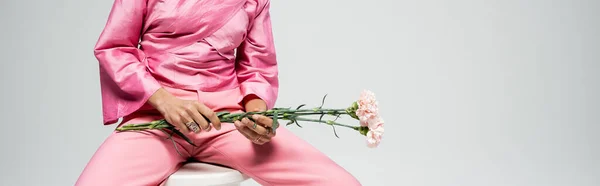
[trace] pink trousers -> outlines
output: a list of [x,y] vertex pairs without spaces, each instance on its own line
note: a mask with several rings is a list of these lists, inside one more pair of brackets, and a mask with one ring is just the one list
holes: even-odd
[[[222,130],[212,130],[192,135],[191,138],[198,147],[193,147],[181,138],[174,137],[175,145],[162,131],[124,132],[115,132],[110,135],[95,153],[76,182],[75,186],[141,186],[160,185],[188,159],[193,158],[199,161],[218,164],[230,167],[240,171],[262,185],[280,185],[293,186],[297,185],[346,186],[362,185],[352,175],[318,150],[289,131],[283,126],[277,130],[277,134],[270,142],[263,145],[256,145],[246,138],[230,123],[222,123]],[[134,118],[124,123],[140,123],[160,119],[160,115],[146,114]],[[172,90],[178,97],[190,99],[200,97],[192,92],[176,91]],[[183,156],[176,152],[175,144],[179,150]],[[208,101],[218,101],[218,99],[208,99]]]

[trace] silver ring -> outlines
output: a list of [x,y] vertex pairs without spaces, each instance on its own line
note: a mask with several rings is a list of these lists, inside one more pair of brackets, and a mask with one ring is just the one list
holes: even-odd
[[186,126],[191,130],[195,132],[199,131],[199,127],[197,123],[193,121],[186,123]]

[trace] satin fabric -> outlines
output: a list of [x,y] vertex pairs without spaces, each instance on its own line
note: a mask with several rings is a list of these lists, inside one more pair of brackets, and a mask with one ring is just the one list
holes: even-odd
[[[268,186],[360,186],[360,182],[346,170],[310,144],[300,138],[284,127],[279,128],[275,137],[269,142],[263,145],[255,145],[245,137],[230,123],[223,123],[221,130],[204,131],[196,134],[190,133],[189,137],[198,147],[192,146],[180,137],[174,137],[175,145],[166,134],[160,131],[130,132],[113,132],[100,146],[84,169],[74,185],[79,186],[144,186],[161,185],[173,172],[177,171],[186,160],[190,159],[227,166],[240,171],[248,176],[261,185]],[[206,101],[210,105],[234,104],[227,107],[239,107],[234,102],[224,103],[220,101],[228,97],[202,97],[209,95],[215,96],[221,94],[212,94],[198,95],[195,91],[167,88],[175,96],[181,99]],[[136,113],[134,118],[119,125],[133,123],[143,123],[162,118],[161,113]],[[182,155],[177,154],[177,148]]]
[[[164,87],[195,91],[200,95],[210,95],[206,97],[222,97],[238,104],[248,95],[255,95],[264,100],[269,108],[273,108],[277,97],[279,86],[277,64],[272,33],[268,0],[205,0],[201,1],[181,0],[115,0],[107,22],[94,49],[94,53],[99,62],[101,87],[103,119],[104,124],[114,123],[120,118],[126,118],[134,113],[152,109],[147,103],[148,98],[159,88]],[[222,106],[227,104],[207,105],[215,110],[231,109]]]
[[[94,51],[100,63],[104,121],[106,125],[124,117],[124,121],[118,125],[147,122],[163,118],[161,114],[144,102],[161,86],[180,99],[197,100],[215,110],[243,111],[243,107],[240,103],[244,97],[253,94],[266,101],[269,108],[274,106],[278,91],[277,64],[271,30],[268,0],[205,0],[199,1],[116,0],[108,20]],[[175,145],[161,131],[129,132],[113,132],[95,153],[76,182],[75,186],[136,186],[159,185],[185,161],[190,158],[231,167],[244,173],[262,185],[283,185],[287,186],[314,185],[337,185],[352,186],[361,185],[353,176],[325,155],[284,128],[279,128],[275,137],[267,144],[257,146],[245,137],[230,123],[223,123],[221,130],[204,131],[188,135],[199,147],[193,147],[179,137],[174,137]],[[175,146],[182,152],[183,156],[178,155]]]

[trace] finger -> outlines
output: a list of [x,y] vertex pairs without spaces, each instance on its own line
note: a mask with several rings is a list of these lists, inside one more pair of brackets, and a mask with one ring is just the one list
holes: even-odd
[[265,136],[267,135],[267,129],[257,123],[251,121],[247,118],[243,118],[242,121],[245,125],[245,126],[258,134]]
[[[252,122],[248,120],[242,122],[238,121],[237,126],[236,126],[241,133],[245,134],[246,137],[254,143],[257,144],[263,144],[270,141],[271,139],[271,137],[265,134],[265,135],[260,134],[253,130],[248,127],[249,124],[244,124],[246,123],[250,123]],[[264,129],[267,133],[268,131],[269,130]]]
[[253,142],[254,143],[260,145],[262,145],[270,141],[270,139],[269,139],[264,136],[259,136],[259,137],[254,139]]
[[172,115],[174,116],[169,116],[168,122],[173,125],[177,127],[181,132],[185,134],[185,133],[189,133],[189,130],[187,126],[182,122],[181,117],[177,115]]
[[260,135],[255,132],[246,126],[243,122],[237,121],[233,123],[235,124],[237,129],[248,139],[252,141],[254,141]]
[[201,114],[205,116],[216,129],[219,130],[221,129],[221,124],[220,120],[215,112],[209,108],[202,104],[198,103],[197,105],[196,103],[197,108],[200,112]]
[[186,127],[190,129],[192,132],[197,133],[201,131],[199,126],[196,122],[192,120],[193,121],[187,122],[185,123]]
[[[210,131],[210,126],[208,123],[196,108],[197,107],[193,107],[193,108],[188,109],[188,113],[197,124],[200,127],[204,130],[206,131]],[[195,131],[196,133],[200,131]]]
[[[181,112],[180,113],[180,120],[183,125],[188,129],[195,133],[196,133],[200,132],[200,128],[197,122],[195,121],[194,121],[193,117],[192,117],[184,111],[183,111]],[[189,133],[189,131],[186,131],[186,133]]]
[[264,144],[267,143],[271,141],[271,139],[263,137],[260,138],[258,143]]
[[272,128],[266,128],[267,132],[266,136],[270,138],[272,138],[276,136],[276,133],[273,132]]
[[252,115],[252,118],[257,122],[262,125],[266,127],[272,127],[273,120],[269,117],[261,115]]
[[265,135],[261,135],[261,137],[259,139],[260,143],[264,143],[262,144],[270,142],[272,139],[270,138],[272,138],[269,133],[267,129],[267,134]]
[[[272,128],[270,127],[265,127],[262,122],[261,124],[259,121],[253,123],[251,122],[253,121],[249,120],[251,127],[257,126],[256,127],[255,131],[260,134],[264,136],[264,137],[271,138],[275,136],[275,133],[274,133]],[[266,119],[267,123],[269,121],[271,121],[270,117],[267,121]],[[269,117],[264,116],[267,118]],[[263,121],[265,121],[264,119]]]
[[273,122],[274,122],[272,118],[266,116],[260,115],[254,115],[252,116],[255,121],[256,121],[260,124],[264,126],[268,129],[269,135],[267,136],[273,137],[277,134],[276,133],[277,128],[273,128]]
[[248,135],[249,132],[245,131],[246,129],[244,128],[246,128],[245,124],[244,124],[240,121],[234,121],[234,125],[238,131],[246,137],[246,138],[251,139],[251,136]]
[[[254,139],[256,139],[256,137],[254,137],[250,134],[254,133],[245,126],[241,122],[237,121],[236,127],[241,134],[250,141],[254,143],[253,140]],[[258,134],[255,135],[258,136]]]

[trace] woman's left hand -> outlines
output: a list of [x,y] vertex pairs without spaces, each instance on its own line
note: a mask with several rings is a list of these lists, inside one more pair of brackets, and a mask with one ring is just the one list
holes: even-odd
[[[253,142],[253,143],[261,145],[271,141],[271,138],[275,136],[275,133],[272,132],[272,128],[273,120],[268,117],[260,115],[253,115],[252,118],[255,122],[254,122],[247,118],[244,118],[240,121],[235,121],[234,124],[239,132],[243,134],[247,138]],[[245,110],[248,112],[257,112],[266,111],[266,103],[260,99],[256,98],[247,101],[245,105]]]

